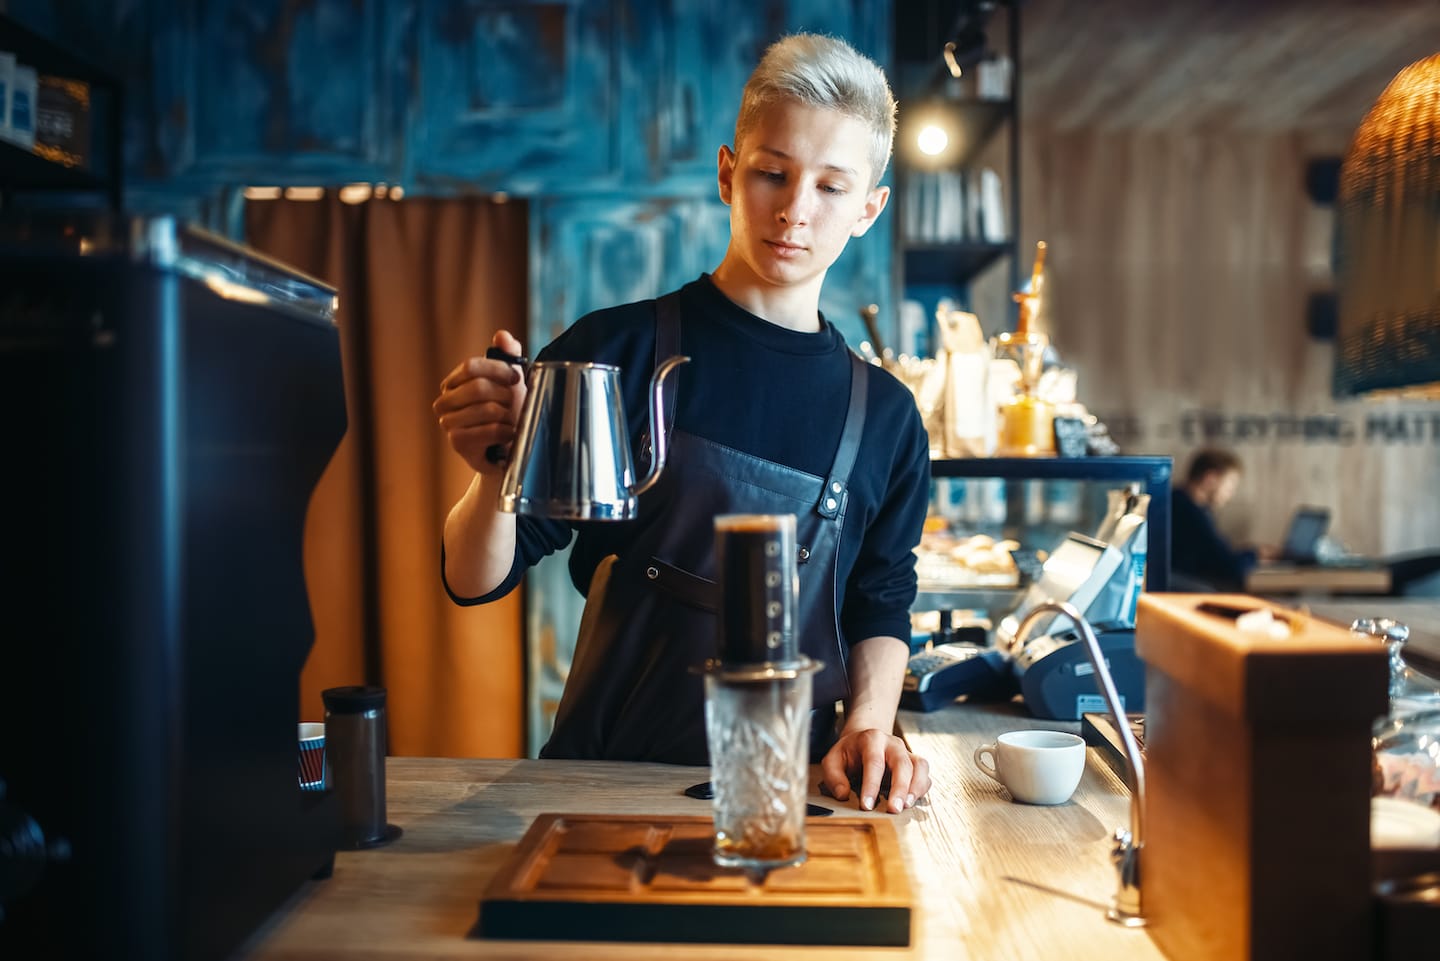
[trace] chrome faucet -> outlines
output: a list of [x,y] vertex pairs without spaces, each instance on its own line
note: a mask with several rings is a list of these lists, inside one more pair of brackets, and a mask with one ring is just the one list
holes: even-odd
[[1017,651],[1025,642],[1036,619],[1044,613],[1062,614],[1075,624],[1080,633],[1113,722],[1121,739],[1127,764],[1126,779],[1130,794],[1130,826],[1116,829],[1111,857],[1119,873],[1119,887],[1106,913],[1107,919],[1128,927],[1139,927],[1147,923],[1142,911],[1140,857],[1145,839],[1145,768],[1138,744],[1130,728],[1111,674],[1092,628],[1080,611],[1067,602],[1045,601],[1028,611],[1016,629],[1013,644]]
[[1389,658],[1389,692],[1392,717],[1423,711],[1433,710],[1440,706],[1440,679],[1412,667],[1406,660],[1403,652],[1410,636],[1409,626],[1389,618],[1360,618],[1351,623],[1351,633],[1377,639],[1385,645]]

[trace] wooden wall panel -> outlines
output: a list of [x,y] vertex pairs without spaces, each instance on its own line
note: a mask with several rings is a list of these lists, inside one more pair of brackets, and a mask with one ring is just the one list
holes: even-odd
[[1417,401],[1334,401],[1330,395],[1333,345],[1309,337],[1304,317],[1317,229],[1328,229],[1329,219],[1316,217],[1302,184],[1314,137],[1290,133],[1046,129],[1032,126],[1023,133],[1024,242],[1049,241],[1047,322],[1063,358],[1078,369],[1081,399],[1110,423],[1128,452],[1172,455],[1179,464],[1201,442],[1234,447],[1247,463],[1246,482],[1220,519],[1231,533],[1245,540],[1278,543],[1293,507],[1306,502],[1333,508],[1333,535],[1357,553],[1385,554],[1440,546],[1440,405]]
[[1397,69],[1440,48],[1440,21],[1434,0],[1250,0],[1224,3],[1211,0],[1089,0],[1025,0],[1023,68],[1026,114],[1060,130],[1168,130],[1218,128],[1278,131],[1335,126],[1350,129]]

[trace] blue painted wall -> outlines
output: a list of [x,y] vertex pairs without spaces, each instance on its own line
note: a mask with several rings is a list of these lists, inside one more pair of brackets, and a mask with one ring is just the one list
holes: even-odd
[[[247,184],[338,184],[353,181],[400,183],[411,196],[505,192],[534,202],[534,335],[620,296],[651,296],[715,265],[724,246],[725,220],[714,186],[715,152],[731,136],[739,91],[766,44],[788,31],[810,29],[844,36],[883,64],[891,55],[891,0],[773,0],[743,4],[722,0],[119,0],[0,0],[0,10],[121,77],[126,84],[125,165],[130,208],[198,217],[229,209],[218,225],[237,224],[235,191]],[[831,274],[822,308],[855,341],[863,337],[858,307],[877,301],[888,318],[891,281],[889,231],[879,230],[851,249]]]

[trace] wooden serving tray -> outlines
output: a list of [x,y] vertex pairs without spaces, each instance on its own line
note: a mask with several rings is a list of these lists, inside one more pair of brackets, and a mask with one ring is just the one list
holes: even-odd
[[910,893],[895,826],[881,819],[839,817],[806,823],[807,860],[801,866],[773,871],[757,882],[738,869],[720,868],[712,860],[713,820],[707,817],[541,814],[522,839],[513,856],[491,882],[480,902],[478,931],[484,937],[511,939],[907,946],[910,940]]

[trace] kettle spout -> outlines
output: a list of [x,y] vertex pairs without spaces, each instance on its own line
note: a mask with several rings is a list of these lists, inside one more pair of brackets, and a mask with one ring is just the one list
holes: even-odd
[[663,401],[663,388],[665,379],[672,370],[691,360],[688,356],[675,355],[665,360],[657,367],[652,375],[650,386],[650,431],[652,455],[648,472],[632,489],[631,494],[636,497],[648,490],[657,482],[667,459],[669,425],[666,418]]

